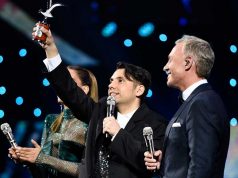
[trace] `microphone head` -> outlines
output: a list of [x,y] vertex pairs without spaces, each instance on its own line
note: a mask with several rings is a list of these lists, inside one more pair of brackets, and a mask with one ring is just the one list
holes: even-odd
[[10,132],[12,132],[12,131],[8,123],[4,123],[2,124],[1,125],[1,129],[4,134],[6,134]]
[[143,136],[152,135],[153,133],[153,131],[151,127],[144,127],[143,132]]
[[107,105],[115,105],[116,103],[116,101],[114,97],[112,96],[108,96],[107,99]]

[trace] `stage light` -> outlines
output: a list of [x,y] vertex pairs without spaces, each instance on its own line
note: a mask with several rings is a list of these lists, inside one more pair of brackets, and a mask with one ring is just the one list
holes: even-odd
[[98,10],[99,6],[98,2],[94,1],[92,2],[91,3],[91,8],[94,10]]
[[149,89],[146,96],[147,98],[152,97],[153,93],[151,89]]
[[231,80],[230,78],[230,84],[233,88],[234,87],[238,84],[237,83],[236,79],[232,78]]
[[39,108],[35,108],[34,110],[34,114],[37,118],[38,117],[41,115],[41,109]]
[[48,79],[44,78],[46,79],[43,79],[42,84],[45,86],[49,86],[50,85],[50,81],[49,83]]
[[155,28],[153,24],[154,23],[148,22],[144,24],[140,27],[139,26],[138,33],[141,37],[147,37],[153,33]]
[[124,45],[127,47],[131,47],[133,43],[132,40],[128,39],[124,40]]
[[43,122],[36,122],[34,126],[36,129],[36,130],[41,132],[42,128],[43,128],[44,124]]
[[233,53],[236,53],[237,51],[237,47],[235,45],[231,45],[230,47],[230,51]]
[[186,26],[188,23],[187,19],[183,17],[182,16],[179,20],[179,25],[182,26]]
[[18,105],[22,105],[24,100],[22,100],[24,99],[20,96],[16,98],[16,104]]
[[3,61],[3,56],[0,55],[0,63],[4,62]]
[[5,115],[3,110],[0,109],[0,119],[4,117],[4,115]]
[[9,166],[6,171],[6,172],[1,173],[1,178],[10,178],[12,174],[12,167]]
[[236,118],[232,118],[230,121],[230,125],[233,126],[237,126],[237,119]]
[[167,35],[163,34],[160,34],[159,37],[160,41],[164,42],[167,41]]
[[116,32],[117,28],[117,24],[114,22],[111,22],[107,23],[104,27],[101,32],[102,36],[106,37],[110,37],[111,36]]
[[24,139],[25,133],[26,135],[28,123],[25,121],[18,121],[16,125],[16,128],[14,129],[16,134],[15,135],[15,139],[18,141],[16,142],[20,142]]
[[191,1],[192,0],[181,0],[183,6],[186,11],[190,13],[192,12]]
[[25,49],[21,49],[19,52],[19,56],[21,57],[25,57],[27,53],[27,50]]
[[0,95],[4,95],[6,92],[6,88],[3,86],[1,86],[0,89]]

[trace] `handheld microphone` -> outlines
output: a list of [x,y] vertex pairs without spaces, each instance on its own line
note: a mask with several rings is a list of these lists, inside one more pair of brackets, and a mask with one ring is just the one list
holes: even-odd
[[[105,116],[110,117],[114,115],[114,113],[116,102],[115,98],[112,96],[108,96],[107,99],[107,115]],[[108,135],[110,134],[106,133],[106,137],[110,136]]]
[[16,142],[12,133],[12,130],[8,123],[5,123],[1,124],[1,129],[2,131],[6,136],[12,147],[16,148],[17,146]]
[[143,132],[143,134],[145,141],[147,149],[152,155],[152,160],[154,157],[154,148],[153,135],[153,131],[151,127],[144,127]]

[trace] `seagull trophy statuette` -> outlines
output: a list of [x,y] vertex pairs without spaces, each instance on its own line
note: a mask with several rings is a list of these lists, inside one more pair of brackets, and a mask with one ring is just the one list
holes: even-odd
[[52,1],[50,1],[50,4],[48,9],[44,12],[42,10],[38,11],[44,16],[44,20],[42,21],[37,23],[36,27],[36,31],[35,31],[33,40],[37,40],[39,43],[44,44],[45,44],[46,39],[46,35],[41,31],[41,27],[43,27],[47,29],[49,29],[49,24],[47,22],[47,18],[51,18],[54,16],[51,13],[51,11],[55,8],[59,6],[63,6],[63,4],[57,3],[52,5]]

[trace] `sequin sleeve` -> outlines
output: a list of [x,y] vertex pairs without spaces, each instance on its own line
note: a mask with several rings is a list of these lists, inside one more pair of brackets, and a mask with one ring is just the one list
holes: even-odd
[[41,148],[44,144],[46,139],[46,121],[45,119],[44,126],[42,134],[41,143]]
[[77,176],[79,173],[78,167],[79,163],[76,163],[63,160],[56,158],[52,156],[47,155],[42,152],[40,152],[36,161],[36,163],[39,167],[43,167],[47,169],[48,171],[55,175],[57,175],[59,171],[60,172],[69,175],[73,176]]
[[70,110],[64,110],[63,120],[61,124],[60,130],[56,132],[52,132],[50,128],[56,117],[56,115],[49,115],[45,121],[42,138],[41,145],[42,148],[36,160],[36,164],[39,169],[42,169],[49,174],[57,176],[57,177],[67,175],[75,177],[79,176],[79,166],[81,161],[84,156],[85,140],[87,128],[87,124],[83,123],[78,119],[74,117]]

